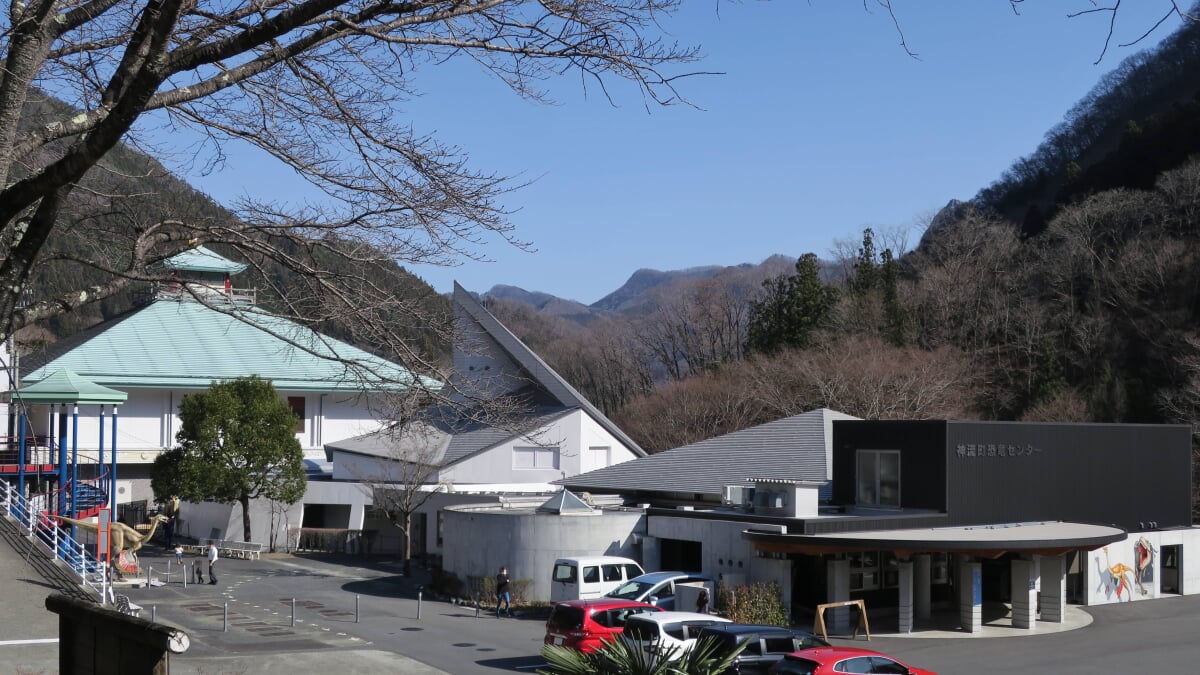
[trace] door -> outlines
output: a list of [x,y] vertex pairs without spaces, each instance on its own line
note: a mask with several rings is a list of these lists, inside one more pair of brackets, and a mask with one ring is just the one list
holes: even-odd
[[1182,545],[1167,545],[1161,547],[1161,573],[1160,592],[1166,594],[1181,594],[1180,573],[1182,566]]

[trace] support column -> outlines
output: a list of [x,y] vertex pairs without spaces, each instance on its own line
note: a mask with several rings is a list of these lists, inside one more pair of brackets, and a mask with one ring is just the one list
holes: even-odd
[[112,510],[111,514],[114,521],[117,517],[117,477],[118,459],[117,434],[118,406],[114,404],[112,415],[111,444],[110,492],[109,500]]
[[914,578],[915,584],[913,601],[916,620],[928,620],[931,616],[931,554],[919,554],[914,557],[915,566],[914,571]]
[[[72,406],[71,429],[71,439],[70,478],[71,482],[70,499],[70,513],[71,517],[77,517],[78,513],[78,498],[80,493],[78,483],[78,404]],[[72,534],[74,537],[75,533],[73,528]]]
[[1014,559],[1010,564],[1012,618],[1013,626],[1017,628],[1036,629],[1037,591],[1037,579],[1034,560]]
[[898,590],[899,594],[898,605],[898,633],[912,633],[914,624],[914,566],[912,560],[903,560],[898,562]]
[[982,629],[982,590],[981,563],[964,560],[959,563],[958,572],[958,600],[960,619],[960,626],[969,633],[980,633]]
[[[838,602],[850,600],[849,583],[849,560],[827,560],[827,595],[826,602]],[[842,635],[849,633],[850,629],[849,622],[850,610],[847,606],[827,610],[825,619],[829,632]]]
[[1054,556],[1041,556],[1039,561],[1041,574],[1041,589],[1038,597],[1041,604],[1041,621],[1060,623],[1064,621],[1066,609],[1066,563],[1064,554]]

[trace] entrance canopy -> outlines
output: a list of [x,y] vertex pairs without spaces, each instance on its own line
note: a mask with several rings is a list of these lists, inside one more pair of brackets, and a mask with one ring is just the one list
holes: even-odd
[[744,531],[743,536],[754,544],[756,550],[777,553],[795,553],[813,555],[865,551],[891,551],[899,558],[906,558],[915,553],[942,552],[972,555],[984,558],[998,558],[1007,553],[1027,553],[1045,555],[1057,555],[1074,550],[1094,550],[1125,538],[1128,533],[1115,527],[1056,521],[1049,522],[1016,523],[937,528],[923,528],[833,533],[818,535],[793,535],[751,530]]

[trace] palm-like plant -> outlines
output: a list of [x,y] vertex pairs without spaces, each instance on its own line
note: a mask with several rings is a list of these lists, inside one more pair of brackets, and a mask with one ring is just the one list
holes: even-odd
[[675,646],[663,646],[649,651],[631,648],[628,643],[620,639],[608,642],[594,652],[586,653],[559,646],[544,645],[541,652],[549,664],[549,669],[536,671],[541,675],[592,675],[597,673],[607,675],[717,675],[729,668],[745,646],[744,644],[727,653],[716,639],[702,637],[690,649],[680,655],[681,649]]

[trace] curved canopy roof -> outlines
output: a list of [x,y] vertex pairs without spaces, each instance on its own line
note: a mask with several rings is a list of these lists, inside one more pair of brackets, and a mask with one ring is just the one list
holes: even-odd
[[902,558],[914,553],[933,552],[949,552],[996,558],[1011,552],[1057,555],[1068,551],[1084,549],[1093,550],[1123,539],[1128,535],[1124,530],[1115,527],[1056,521],[1052,522],[1015,523],[954,527],[883,530],[805,535],[748,530],[742,535],[754,544],[756,550],[783,553],[821,554],[866,551],[890,550]]

